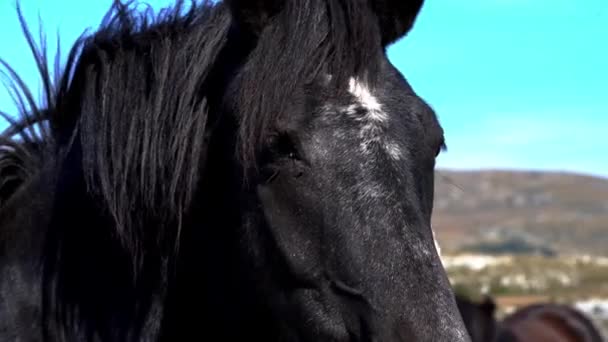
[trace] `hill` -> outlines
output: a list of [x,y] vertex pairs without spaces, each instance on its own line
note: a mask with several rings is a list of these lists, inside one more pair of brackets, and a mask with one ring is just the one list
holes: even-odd
[[498,171],[464,171],[438,170],[436,175],[435,202],[433,225],[442,249],[448,252],[468,251],[490,254],[515,253],[552,255],[559,254],[577,254],[608,255],[608,179],[567,173]]

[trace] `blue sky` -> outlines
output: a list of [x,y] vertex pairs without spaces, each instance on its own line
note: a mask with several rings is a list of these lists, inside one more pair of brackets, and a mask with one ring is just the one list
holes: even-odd
[[[418,93],[435,109],[446,132],[449,150],[439,157],[439,167],[464,169],[493,168],[561,170],[608,176],[608,0],[427,0],[413,31],[408,36],[389,49],[389,57],[407,78]],[[83,28],[97,26],[111,0],[86,1],[78,0],[21,0],[29,22],[35,23],[39,12],[51,41],[59,31],[64,48],[75,39]],[[0,6],[0,55],[18,70],[29,84],[37,85],[35,69],[19,30],[12,0],[2,0]],[[0,108],[12,110],[10,99],[3,88],[0,92]],[[171,3],[171,0],[150,0],[155,8]]]

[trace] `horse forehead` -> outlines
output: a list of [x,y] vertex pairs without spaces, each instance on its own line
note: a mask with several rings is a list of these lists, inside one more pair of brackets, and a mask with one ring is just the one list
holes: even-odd
[[339,109],[339,112],[344,113],[349,120],[353,120],[358,123],[359,130],[358,134],[360,141],[360,150],[365,154],[370,154],[374,146],[378,147],[393,160],[400,160],[403,156],[403,152],[398,144],[394,140],[390,138],[388,133],[389,121],[389,116],[380,100],[372,90],[366,83],[355,77],[350,77],[348,84],[348,91],[352,97],[353,102],[347,106]]

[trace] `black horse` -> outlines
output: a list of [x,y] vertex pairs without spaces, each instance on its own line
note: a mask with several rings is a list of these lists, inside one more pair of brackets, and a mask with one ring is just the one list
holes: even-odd
[[4,67],[14,82],[22,117],[5,134],[0,176],[14,178],[4,189],[0,218],[0,340],[205,341],[468,341],[448,280],[435,250],[430,225],[435,157],[443,145],[443,133],[433,111],[416,94],[386,57],[385,47],[409,32],[423,0],[257,0],[235,0],[217,4],[176,5],[155,15],[116,2],[98,31],[80,39],[71,51],[62,71],[51,77],[44,48],[38,48],[21,20],[42,74],[45,102],[39,106],[8,64]]

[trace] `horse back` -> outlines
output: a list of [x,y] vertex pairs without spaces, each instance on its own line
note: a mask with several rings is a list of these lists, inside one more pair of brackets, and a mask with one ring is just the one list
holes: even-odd
[[566,305],[552,304],[537,304],[522,309],[505,318],[501,325],[504,331],[516,337],[516,341],[523,342],[531,341],[538,342],[600,342],[604,341],[599,332],[594,326],[592,322],[580,312]]

